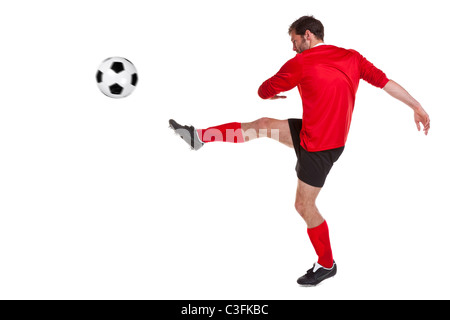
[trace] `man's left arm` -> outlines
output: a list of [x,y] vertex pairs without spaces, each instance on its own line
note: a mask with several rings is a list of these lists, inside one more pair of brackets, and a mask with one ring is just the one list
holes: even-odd
[[258,95],[263,99],[275,99],[286,98],[286,96],[280,96],[279,94],[290,90],[294,88],[299,84],[301,73],[301,67],[299,58],[297,56],[287,62],[274,76],[263,82],[263,84],[259,87],[258,91]]

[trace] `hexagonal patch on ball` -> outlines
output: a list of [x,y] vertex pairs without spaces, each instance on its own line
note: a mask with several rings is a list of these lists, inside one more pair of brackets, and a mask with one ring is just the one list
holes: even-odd
[[117,62],[112,63],[111,68],[111,69],[117,73],[119,73],[123,71],[124,70],[125,70],[123,63],[121,62],[115,61]]

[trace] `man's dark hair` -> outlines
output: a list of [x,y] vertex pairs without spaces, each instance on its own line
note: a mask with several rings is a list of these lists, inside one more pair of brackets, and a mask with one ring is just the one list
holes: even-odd
[[312,16],[304,16],[292,23],[292,24],[289,28],[289,35],[293,30],[298,35],[299,35],[303,36],[306,32],[306,30],[308,30],[315,35],[318,40],[324,40],[324,28],[323,24]]

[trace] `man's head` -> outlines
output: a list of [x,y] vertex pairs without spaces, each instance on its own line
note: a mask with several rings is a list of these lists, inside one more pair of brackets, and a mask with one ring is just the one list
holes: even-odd
[[304,16],[294,22],[289,28],[289,34],[293,43],[293,50],[300,53],[310,48],[318,43],[323,42],[324,38],[324,28],[321,22],[312,16]]

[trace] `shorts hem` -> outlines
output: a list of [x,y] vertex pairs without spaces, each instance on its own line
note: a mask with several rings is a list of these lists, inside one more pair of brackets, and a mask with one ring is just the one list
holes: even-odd
[[300,177],[300,174],[297,174],[298,179],[308,185],[314,187],[319,188],[323,188],[325,182],[321,183],[318,183],[314,181],[307,179],[303,177]]

